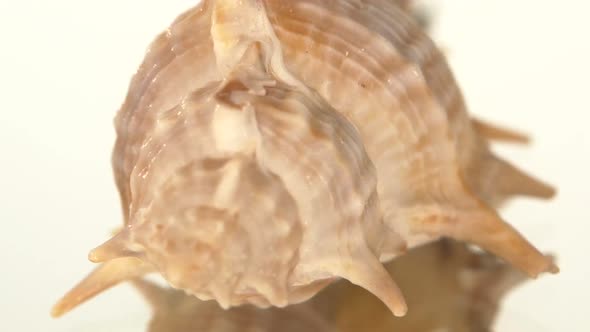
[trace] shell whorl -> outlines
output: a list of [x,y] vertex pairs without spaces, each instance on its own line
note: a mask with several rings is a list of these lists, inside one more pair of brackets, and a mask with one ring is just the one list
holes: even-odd
[[[169,141],[169,136],[155,150],[160,151],[158,157],[150,157],[153,177],[147,176],[144,192],[154,191],[145,203],[151,207],[140,214],[142,220],[132,221],[134,242],[142,245],[149,261],[154,263],[162,272],[169,268],[182,270],[175,274],[163,273],[173,285],[206,298],[211,297],[228,306],[241,304],[242,299],[230,297],[235,293],[257,304],[283,306],[290,302],[306,299],[288,300],[288,285],[307,285],[306,275],[312,272],[333,278],[333,271],[325,270],[298,272],[294,265],[302,261],[329,259],[337,255],[333,252],[342,248],[325,246],[325,254],[312,245],[319,240],[337,236],[343,220],[354,223],[363,218],[367,202],[375,197],[375,177],[373,168],[349,125],[326,105],[278,82],[255,94],[241,81],[230,78],[220,84],[212,94],[198,94],[184,101],[182,108],[199,111],[189,113],[197,118],[190,120],[176,117],[181,133],[172,146],[161,147]],[[208,273],[208,278],[186,270],[191,268]],[[266,297],[254,300],[253,287]],[[199,139],[204,145],[196,148],[190,143]],[[200,290],[211,287],[215,294]],[[174,251],[169,248],[171,240],[175,242]],[[259,271],[267,271],[266,281]],[[178,109],[172,109],[171,114],[179,114]],[[200,286],[192,286],[189,282],[198,282]],[[202,261],[196,259],[200,255],[206,256]],[[207,285],[207,281],[213,279],[215,284]],[[157,137],[151,141],[158,146]],[[219,293],[223,287],[228,294]],[[229,290],[234,283],[237,290]],[[259,279],[250,282],[249,277]],[[312,153],[304,152],[311,147]],[[265,254],[272,249],[272,255]]]
[[[405,300],[381,263],[403,254],[406,250],[445,236],[473,243],[501,257],[532,276],[558,268],[497,215],[492,207],[515,194],[549,197],[554,191],[490,153],[486,139],[502,136],[506,131],[470,119],[462,97],[443,56],[400,5],[406,1],[310,0],[287,1],[271,0],[208,0],[180,16],[154,43],[131,83],[128,96],[116,118],[117,139],[112,162],[124,212],[125,226],[121,233],[91,253],[92,261],[106,262],[60,302],[55,312],[59,314],[98,292],[85,286],[93,280],[109,280],[99,286],[104,288],[149,271],[159,271],[173,286],[204,299],[216,299],[224,308],[250,302],[259,306],[282,306],[307,300],[336,278],[344,278],[369,290],[383,301],[396,316],[406,313]],[[123,259],[139,268],[122,269]]]

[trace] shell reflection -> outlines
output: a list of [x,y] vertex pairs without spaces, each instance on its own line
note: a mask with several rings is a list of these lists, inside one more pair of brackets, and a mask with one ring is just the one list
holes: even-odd
[[213,301],[202,301],[181,291],[162,288],[145,280],[135,280],[134,284],[153,307],[153,315],[147,332],[231,332],[246,331],[269,332],[358,332],[362,331],[383,332],[397,331],[406,332],[425,332],[448,331],[459,332],[490,331],[501,300],[504,294],[526,279],[526,275],[505,264],[488,254],[469,250],[464,244],[444,240],[418,248],[388,264],[387,268],[403,289],[408,303],[411,308],[406,317],[400,318],[393,317],[385,305],[360,288],[345,281],[340,281],[322,291],[308,302],[283,308],[260,309],[252,306],[244,306],[225,310]]

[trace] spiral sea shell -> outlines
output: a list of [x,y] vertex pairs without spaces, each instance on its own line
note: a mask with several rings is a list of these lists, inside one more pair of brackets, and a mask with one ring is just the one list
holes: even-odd
[[490,331],[501,299],[505,293],[526,279],[526,275],[505,264],[500,263],[490,254],[468,250],[466,245],[452,241],[442,240],[414,249],[406,255],[385,264],[386,268],[400,284],[411,309],[403,319],[392,316],[388,309],[378,300],[362,289],[343,280],[337,282],[318,294],[309,301],[284,308],[259,309],[251,306],[244,306],[224,310],[212,301],[202,301],[181,291],[161,287],[144,280],[136,280],[132,283],[144,296],[154,310],[147,332],[239,332],[243,331],[276,332],[302,331],[311,332],[346,332],[369,331],[373,332],[414,331],[425,332],[446,331],[459,332]]
[[115,237],[91,252],[90,260],[103,263],[56,305],[53,314],[59,315],[97,293],[121,281],[132,279],[153,271],[159,272],[171,285],[201,299],[214,299],[224,308],[250,303],[261,307],[293,305],[309,299],[333,281],[342,277],[376,295],[396,315],[406,314],[404,297],[382,264],[422,244],[448,237],[478,245],[532,276],[545,271],[557,272],[550,258],[544,256],[498,216],[493,207],[516,194],[550,198],[554,191],[491,153],[486,139],[519,139],[513,133],[469,118],[460,92],[443,56],[402,7],[407,1],[377,0],[207,0],[180,16],[153,44],[133,79],[126,99],[116,118],[117,139],[112,162],[124,212],[125,226]]

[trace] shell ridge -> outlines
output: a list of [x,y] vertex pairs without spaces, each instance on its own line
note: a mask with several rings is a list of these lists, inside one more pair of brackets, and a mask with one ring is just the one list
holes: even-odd
[[[404,315],[407,308],[402,292],[381,262],[398,257],[408,249],[446,237],[473,243],[505,260],[533,277],[544,271],[557,272],[557,267],[496,213],[492,206],[515,194],[550,197],[554,190],[491,153],[487,139],[520,138],[512,132],[480,123],[468,116],[463,97],[442,54],[401,7],[409,4],[406,0],[275,1],[271,0],[206,0],[182,15],[152,42],[144,61],[130,82],[129,91],[115,121],[117,136],[112,161],[126,225],[123,231],[91,252],[89,259],[104,262],[57,304],[54,314],[60,314],[117,283],[157,270],[171,286],[202,299],[214,299],[224,308],[247,304],[282,307],[311,298],[335,279],[344,278],[362,287],[380,299],[394,315]],[[224,328],[224,320],[214,320],[213,325]]]

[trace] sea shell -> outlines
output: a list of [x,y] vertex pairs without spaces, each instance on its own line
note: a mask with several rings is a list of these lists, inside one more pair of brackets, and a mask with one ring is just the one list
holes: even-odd
[[241,0],[207,0],[182,15],[155,40],[130,85],[128,96],[116,118],[117,139],[112,161],[125,219],[123,231],[90,253],[90,260],[104,263],[63,298],[52,311],[58,316],[95,294],[119,282],[157,271],[173,286],[204,300],[214,299],[224,308],[250,303],[261,307],[290,305],[306,301],[332,282],[342,277],[368,290],[382,300],[395,315],[404,315],[407,306],[400,291],[382,264],[417,246],[446,237],[477,244],[534,277],[544,271],[557,272],[556,266],[499,217],[493,207],[516,194],[550,198],[554,189],[535,180],[492,154],[485,139],[520,137],[506,130],[472,120],[467,114],[463,99],[443,56],[400,4],[406,3],[388,0]]
[[362,289],[344,281],[339,281],[325,289],[309,301],[284,308],[259,309],[251,306],[243,306],[225,310],[213,301],[202,301],[181,291],[165,288],[145,280],[134,280],[133,284],[144,296],[153,309],[153,314],[148,327],[148,332],[233,332],[248,331],[271,332],[303,331],[312,332],[352,332],[363,331],[380,332],[403,331],[425,332],[446,331],[461,332],[490,331],[503,295],[526,280],[526,275],[506,264],[501,263],[489,254],[470,250],[463,244],[446,240],[442,240],[418,248],[401,257],[386,264],[386,268],[399,283],[411,308],[406,317],[400,319],[392,316],[386,306]]
[[381,332],[404,331],[429,332],[444,331],[461,332],[492,331],[496,316],[505,295],[528,279],[526,274],[500,261],[490,254],[471,250],[465,244],[444,239],[415,249],[405,255],[386,264],[387,269],[403,290],[410,310],[404,318],[394,317],[382,303],[365,291],[346,282],[339,282],[317,295],[312,302],[315,310],[339,332],[353,332],[364,331]]

